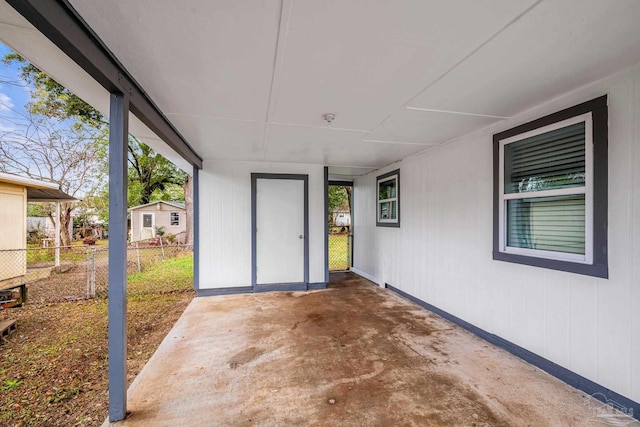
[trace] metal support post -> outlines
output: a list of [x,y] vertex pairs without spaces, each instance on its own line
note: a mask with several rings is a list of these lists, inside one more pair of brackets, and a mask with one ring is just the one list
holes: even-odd
[[110,96],[109,155],[109,245],[108,264],[109,268],[108,279],[108,345],[109,367],[108,371],[109,381],[109,421],[114,422],[125,419],[127,408],[127,381],[126,377],[127,343],[127,309],[126,287],[127,251],[127,158],[129,99],[125,95],[113,92]]
[[199,289],[199,242],[200,240],[199,233],[199,170],[196,166],[193,167],[192,184],[192,195],[193,201],[192,206],[193,230],[192,239],[193,245],[192,249],[193,253],[193,273],[194,289]]

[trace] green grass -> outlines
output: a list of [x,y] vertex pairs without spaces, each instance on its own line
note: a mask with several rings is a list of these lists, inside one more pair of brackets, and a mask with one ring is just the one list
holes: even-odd
[[[27,263],[51,262],[52,264],[55,260],[55,250],[52,248],[30,248],[26,253]],[[83,247],[71,247],[69,248],[65,247],[60,249],[60,260],[63,262],[67,261],[70,262],[85,262],[87,255],[86,249]]]
[[143,272],[130,275],[127,280],[127,288],[130,297],[140,297],[147,294],[153,294],[173,292],[178,290],[193,289],[193,256],[190,254],[173,258],[159,263],[148,266]]
[[[107,415],[107,322],[108,300],[103,298],[90,300],[41,305],[27,304],[20,309],[0,311],[0,321],[8,316],[18,320],[18,331],[9,338],[9,342],[0,347],[0,425],[41,426],[88,426],[99,425]],[[135,375],[153,353],[193,296],[193,258],[191,254],[185,254],[148,267],[145,271],[128,277],[128,299],[127,306],[128,328],[128,357],[129,381]]]
[[329,234],[329,270],[346,270],[348,267],[348,234]]

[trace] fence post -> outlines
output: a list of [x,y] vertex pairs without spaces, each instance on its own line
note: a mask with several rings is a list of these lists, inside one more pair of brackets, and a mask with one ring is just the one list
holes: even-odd
[[95,261],[96,257],[96,250],[97,249],[93,248],[92,255],[92,272],[91,289],[92,295],[95,299],[96,293],[96,265]]
[[86,276],[86,296],[87,298],[91,297],[90,280],[90,263],[89,250],[89,246],[85,244],[86,262],[85,266]]
[[352,256],[353,252],[353,236],[352,232],[348,232],[348,238],[347,243],[348,241],[347,250],[347,270],[351,270],[351,269],[353,262]]
[[137,263],[138,273],[142,272],[141,271],[141,265],[139,249],[139,245],[137,241],[135,243],[136,253]]
[[165,253],[163,243],[163,239],[161,235],[160,238],[160,244],[162,255],[163,261],[165,258]]
[[[60,244],[61,246],[60,237],[61,226],[60,221],[60,202],[58,199],[56,202],[55,232],[55,250],[54,248],[55,254],[55,267],[60,267]],[[60,272],[59,268],[57,271]]]

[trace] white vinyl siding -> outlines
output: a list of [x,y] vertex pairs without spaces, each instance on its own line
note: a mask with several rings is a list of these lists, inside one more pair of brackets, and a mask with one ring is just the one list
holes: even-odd
[[[640,64],[634,68],[536,106],[527,111],[471,134],[405,159],[375,173],[355,178],[353,191],[354,269],[382,286],[387,283],[487,331],[505,339],[631,399],[640,402],[640,333],[640,279],[640,131]],[[494,173],[492,143],[494,134],[577,104],[605,92],[608,96],[609,127],[608,148],[608,279],[509,262],[497,262],[492,258]],[[376,175],[400,167],[402,171],[402,228],[395,230],[376,226]]]
[[[202,238],[200,246],[200,289],[251,286],[251,173],[290,174],[304,174],[309,176],[308,188],[309,214],[309,279],[311,283],[324,282],[325,267],[324,228],[327,216],[324,206],[324,167],[319,165],[271,163],[265,162],[243,162],[216,160],[206,160],[199,176],[200,224],[200,234]],[[287,212],[282,212],[282,230],[287,228]]]

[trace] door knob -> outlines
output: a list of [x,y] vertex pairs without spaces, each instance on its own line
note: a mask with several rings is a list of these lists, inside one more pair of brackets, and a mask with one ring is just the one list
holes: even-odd
[[298,237],[299,239],[303,239],[305,237],[303,235],[299,235]]

